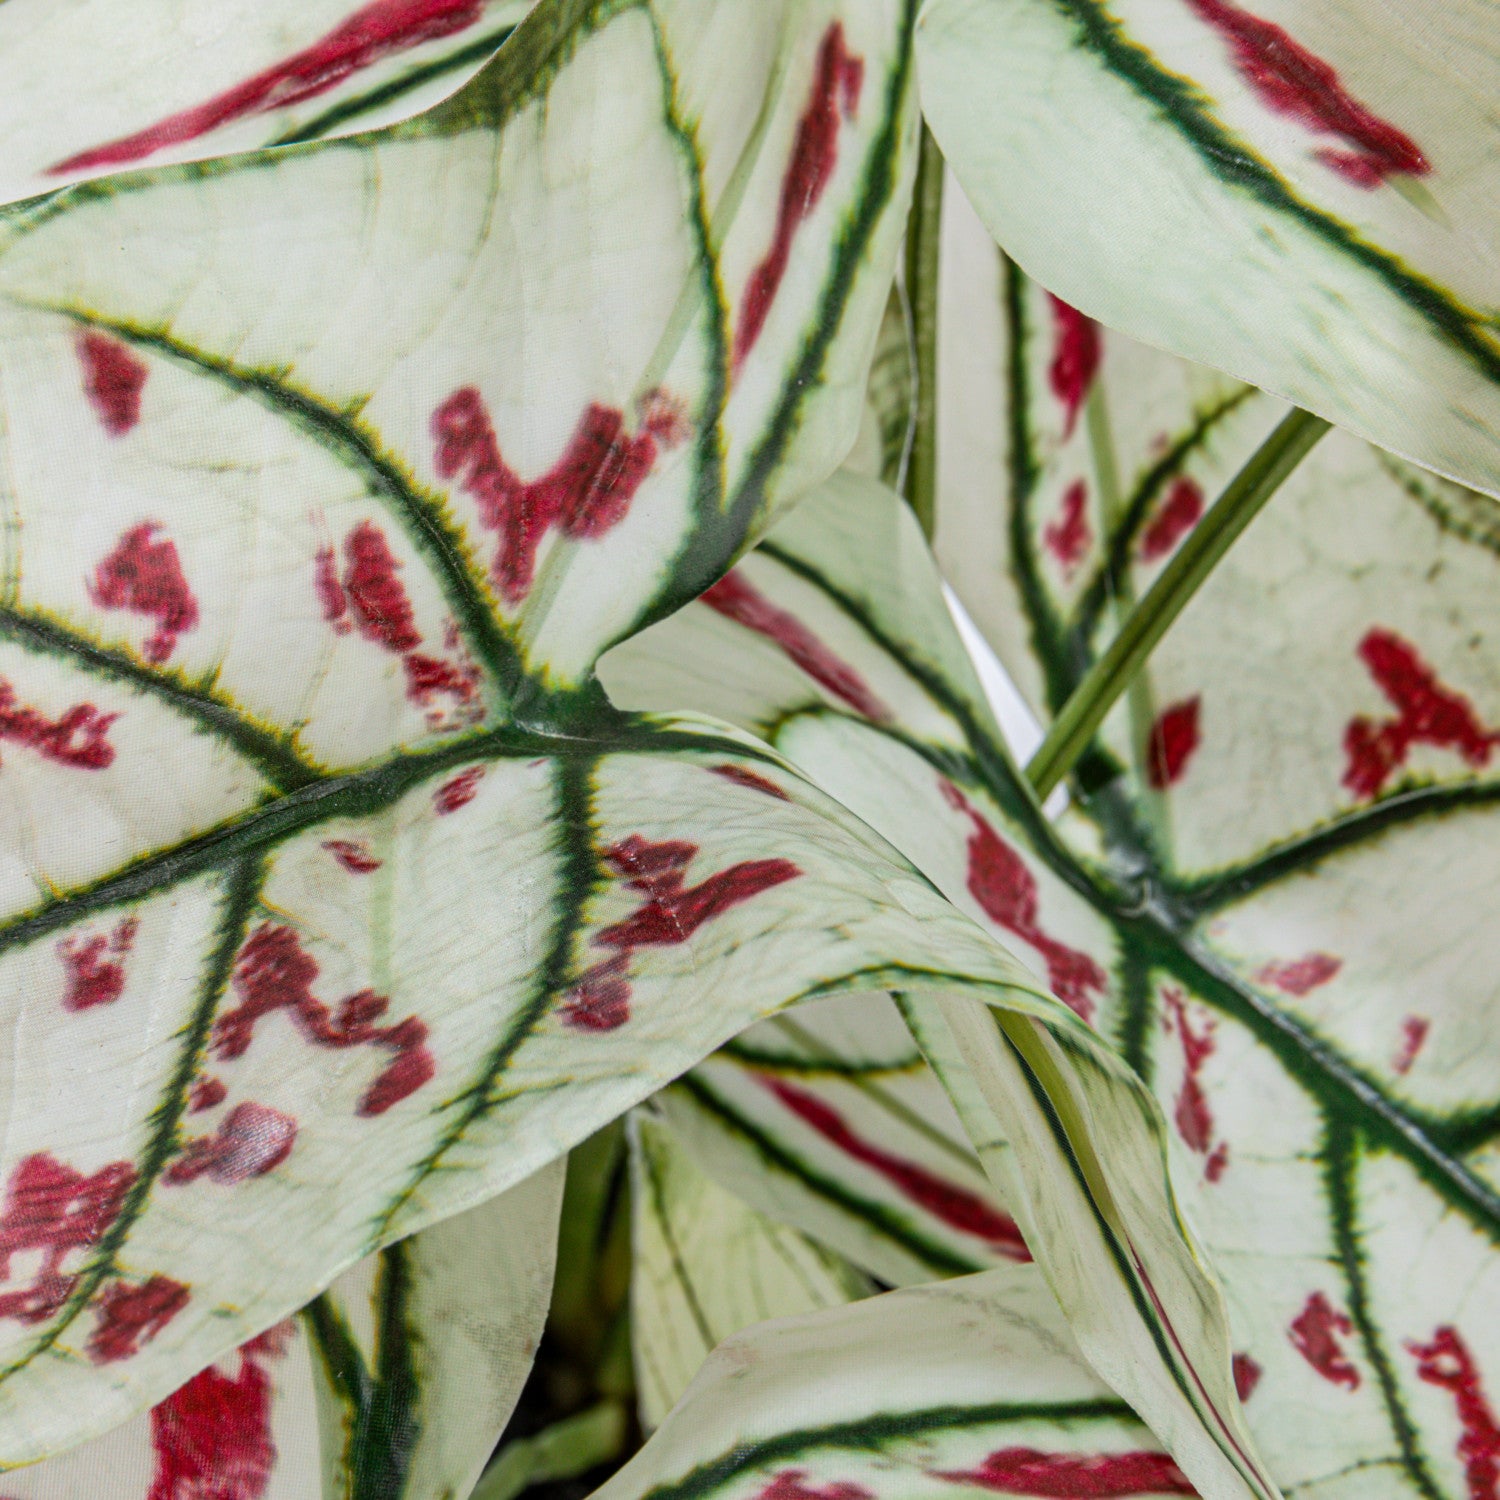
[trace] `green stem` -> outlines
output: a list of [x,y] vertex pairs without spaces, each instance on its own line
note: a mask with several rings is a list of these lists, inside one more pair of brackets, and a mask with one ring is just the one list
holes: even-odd
[[905,285],[911,315],[915,362],[915,405],[911,447],[903,489],[929,542],[935,530],[938,298],[940,231],[944,168],[943,156],[925,123],[921,133],[917,174],[906,242]]
[[1093,738],[1107,713],[1130,684],[1166,631],[1236,539],[1331,424],[1298,408],[1282,421],[1240,471],[1188,537],[1068,699],[1025,771],[1037,798],[1044,800],[1070,771]]

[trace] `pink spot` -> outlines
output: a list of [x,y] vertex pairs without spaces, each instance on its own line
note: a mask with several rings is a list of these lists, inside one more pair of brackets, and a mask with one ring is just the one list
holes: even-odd
[[1331,980],[1341,971],[1341,959],[1324,953],[1316,952],[1292,961],[1273,961],[1262,966],[1253,976],[1257,982],[1270,986],[1296,997],[1302,997]]
[[448,815],[465,806],[473,800],[484,774],[484,767],[473,766],[459,772],[442,784],[433,795],[435,811],[438,816]]
[[1049,369],[1049,381],[1052,391],[1065,410],[1064,438],[1071,436],[1080,410],[1092,387],[1102,359],[1102,344],[1097,324],[1068,303],[1049,293],[1055,332],[1054,354]]
[[1199,17],[1219,31],[1230,45],[1238,70],[1268,108],[1292,119],[1312,131],[1339,136],[1346,148],[1321,147],[1314,155],[1355,185],[1367,188],[1377,187],[1393,174],[1426,175],[1431,166],[1413,139],[1348,94],[1333,67],[1297,42],[1282,27],[1247,12],[1231,0],[1187,0]]
[[1289,1335],[1291,1343],[1319,1375],[1328,1381],[1352,1391],[1361,1385],[1360,1372],[1348,1359],[1340,1343],[1340,1336],[1352,1335],[1354,1326],[1347,1314],[1333,1307],[1322,1292],[1314,1292],[1290,1326]]
[[311,987],[320,970],[315,960],[303,951],[292,928],[266,921],[249,938],[239,954],[233,982],[241,1004],[217,1018],[212,1043],[218,1055],[233,1059],[249,1049],[257,1023],[268,1014],[287,1008],[304,1039],[316,1046],[335,1049],[373,1045],[391,1054],[391,1059],[356,1105],[359,1116],[377,1116],[418,1089],[435,1075],[435,1063],[426,1045],[428,1027],[415,1015],[390,1025],[376,1025],[390,1005],[387,998],[367,989],[346,996],[335,1013],[314,997]]
[[348,840],[325,840],[320,847],[333,854],[338,863],[350,873],[361,874],[370,873],[382,867],[382,861],[371,854],[363,842]]
[[143,130],[79,153],[47,169],[53,175],[115,167],[141,160],[165,149],[191,141],[232,122],[306,101],[340,84],[344,79],[394,53],[455,33],[473,24],[483,13],[485,0],[376,0],[356,11],[312,45],[198,105],[166,117]]
[[885,723],[893,721],[893,712],[871,691],[858,671],[834,654],[798,618],[770,601],[738,569],[724,576],[701,596],[701,602],[728,619],[773,641],[803,671],[831,695],[873,722]]
[[644,404],[644,423],[634,435],[625,434],[623,413],[595,403],[588,406],[564,451],[548,473],[524,483],[502,458],[489,414],[478,390],[470,385],[453,392],[435,412],[431,426],[437,443],[435,465],[441,479],[457,479],[476,504],[482,525],[500,535],[490,574],[506,601],[513,604],[526,597],[533,582],[538,548],[552,528],[573,539],[599,538],[620,522],[656,462],[660,448],[684,440],[688,429],[673,405],[657,391]]
[[1048,1453],[1031,1448],[1013,1447],[991,1452],[979,1469],[970,1471],[936,1471],[935,1477],[1009,1495],[1065,1500],[1106,1500],[1138,1495],[1194,1495],[1198,1493],[1168,1454],[1142,1451],[1094,1454]]
[[348,599],[338,576],[336,555],[332,546],[323,546],[316,552],[314,584],[325,620],[339,634],[346,634],[351,630]]
[[1430,1030],[1430,1019],[1412,1015],[1404,1018],[1402,1025],[1402,1042],[1393,1063],[1393,1069],[1399,1076],[1407,1074],[1425,1043]]
[[137,918],[129,917],[120,921],[109,935],[96,934],[86,939],[67,939],[58,944],[58,952],[67,971],[68,981],[63,1001],[64,1009],[75,1012],[116,1001],[124,990],[126,969],[120,959],[130,951],[138,926]]
[[113,551],[99,564],[88,592],[100,608],[125,610],[155,619],[158,628],[142,647],[146,659],[156,664],[165,661],[175,648],[179,636],[195,627],[199,619],[198,605],[185,580],[175,543],[169,539],[154,541],[152,535],[162,529],[158,522],[148,521],[135,526],[123,534]]
[[81,703],[69,708],[57,720],[50,720],[37,709],[17,703],[14,687],[0,678],[0,738],[31,748],[48,760],[74,768],[94,770],[104,769],[112,763],[116,751],[107,741],[108,730],[120,715],[114,713],[103,714],[91,703]]
[[777,221],[769,250],[749,278],[742,298],[732,361],[737,372],[758,339],[788,267],[791,246],[799,225],[811,216],[835,171],[841,122],[852,119],[858,107],[864,72],[864,60],[847,52],[842,24],[836,21],[825,31],[819,51],[811,97],[798,125],[789,164],[782,184]]
[[1198,484],[1189,477],[1179,476],[1172,484],[1163,502],[1143,532],[1139,546],[1139,556],[1144,561],[1154,561],[1171,553],[1183,537],[1200,520],[1204,507],[1204,496]]
[[712,773],[743,787],[750,789],[783,801],[791,800],[785,791],[767,778],[743,766],[731,763],[726,763],[708,768]]
[[361,634],[398,655],[410,650],[421,643],[410,600],[398,575],[402,565],[392,552],[382,530],[366,520],[353,528],[344,541],[346,572],[343,586]]
[[1200,743],[1200,697],[1196,696],[1169,706],[1159,715],[1150,732],[1146,749],[1146,774],[1148,783],[1158,791],[1175,784],[1185,775],[1190,760]]
[[135,1356],[142,1344],[153,1340],[189,1301],[189,1289],[183,1284],[163,1275],[155,1274],[142,1284],[133,1286],[119,1279],[111,1283],[96,1303],[98,1322],[87,1343],[87,1351],[93,1363],[109,1363]]
[[875,1500],[870,1492],[857,1484],[845,1481],[834,1481],[821,1486],[803,1484],[807,1471],[796,1469],[779,1471],[759,1493],[758,1500]]
[[[1175,1103],[1174,1118],[1181,1138],[1190,1149],[1200,1154],[1208,1153],[1213,1143],[1214,1123],[1212,1112],[1201,1082],[1201,1069],[1215,1049],[1213,1020],[1205,1017],[1201,1030],[1195,1029],[1191,1023],[1183,993],[1174,987],[1166,987],[1162,992],[1164,1030],[1176,1032],[1183,1052],[1184,1064],[1183,1080]],[[1227,1150],[1216,1172],[1210,1177],[1211,1182],[1221,1175],[1227,1158]]]
[[226,1084],[220,1079],[211,1075],[199,1078],[193,1085],[190,1095],[190,1112],[199,1113],[215,1107],[227,1097],[228,1090]]
[[1373,627],[1363,638],[1357,651],[1381,692],[1397,710],[1397,717],[1377,724],[1362,716],[1350,720],[1343,741],[1348,762],[1341,783],[1359,798],[1376,797],[1393,770],[1403,765],[1413,745],[1420,744],[1456,750],[1468,766],[1487,766],[1500,734],[1483,728],[1467,698],[1444,688],[1431,668],[1409,643],[1390,631]]
[[139,422],[141,393],[148,373],[147,366],[125,345],[96,331],[90,330],[81,334],[76,345],[84,371],[84,391],[106,431],[113,436],[119,436],[131,430]]
[[1221,1142],[1214,1147],[1205,1163],[1204,1175],[1207,1182],[1213,1184],[1221,1180],[1229,1162],[1229,1151],[1226,1143]]
[[1233,1355],[1232,1362],[1232,1373],[1237,1395],[1242,1402],[1248,1401],[1260,1382],[1263,1374],[1262,1367],[1247,1353],[1240,1352]]
[[41,1259],[26,1287],[0,1292],[0,1317],[31,1324],[43,1322],[57,1311],[72,1292],[78,1276],[62,1268],[70,1253],[91,1251],[113,1223],[136,1180],[135,1168],[127,1161],[114,1162],[87,1176],[65,1165],[46,1152],[25,1157],[12,1172],[0,1218],[0,1282],[10,1281],[12,1255],[40,1252]]
[[585,971],[571,988],[560,1011],[566,1024],[593,1031],[613,1030],[629,1020],[630,987],[627,978],[630,957],[641,947],[673,946],[687,942],[702,925],[759,894],[802,874],[798,867],[784,858],[744,861],[712,875],[693,888],[685,886],[685,871],[699,851],[696,845],[678,841],[653,842],[634,834],[612,847],[605,857],[628,887],[646,898],[633,915],[596,933],[593,945],[617,950]]
[[951,782],[939,783],[948,805],[968,816],[973,829],[968,842],[968,890],[991,920],[1034,948],[1045,959],[1049,985],[1058,998],[1086,1022],[1092,1021],[1095,995],[1103,992],[1107,976],[1092,957],[1049,936],[1038,924],[1039,907],[1037,883],[1025,863]]
[[235,1354],[239,1365],[233,1376],[211,1365],[151,1410],[150,1421],[155,1470],[148,1500],[263,1500],[277,1457],[271,1426],[274,1387],[262,1361],[284,1355],[291,1333],[291,1324],[282,1324],[242,1346]]
[[1092,541],[1092,532],[1086,515],[1087,487],[1083,480],[1079,479],[1070,484],[1062,497],[1059,516],[1043,528],[1043,542],[1062,568],[1069,577],[1087,552]]
[[189,1183],[204,1175],[222,1186],[235,1184],[264,1175],[286,1160],[293,1147],[298,1129],[294,1119],[276,1110],[251,1101],[237,1104],[221,1122],[215,1135],[186,1141],[179,1157],[167,1170],[163,1180],[170,1185]]
[[1429,1344],[1408,1343],[1407,1348],[1418,1361],[1418,1377],[1424,1382],[1448,1391],[1454,1396],[1462,1432],[1456,1452],[1464,1467],[1469,1500],[1496,1500],[1500,1495],[1500,1425],[1483,1391],[1479,1369],[1465,1342],[1453,1327],[1445,1326],[1437,1328]]
[[756,1074],[756,1079],[798,1118],[847,1155],[878,1173],[909,1199],[949,1227],[982,1240],[1004,1256],[1019,1263],[1032,1259],[1015,1222],[980,1196],[941,1177],[920,1164],[906,1160],[858,1136],[837,1111],[815,1095],[787,1081],[770,1075]]

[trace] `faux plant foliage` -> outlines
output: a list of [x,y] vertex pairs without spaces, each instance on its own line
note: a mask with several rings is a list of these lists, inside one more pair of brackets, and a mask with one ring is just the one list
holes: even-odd
[[197,1375],[147,1414],[65,1454],[6,1477],[6,1493],[20,1500],[69,1500],[94,1491],[103,1476],[117,1500],[174,1500],[187,1495],[252,1495],[261,1500],[357,1500],[374,1493],[409,1500],[439,1500],[468,1493],[521,1391],[542,1329],[551,1284],[563,1171],[559,1161],[497,1198],[387,1248],[348,1271],[295,1318],[275,1325]]
[[1496,249],[1490,222],[1500,171],[1500,137],[1491,104],[1499,84],[1490,7],[1469,2],[1424,7],[1419,22],[1402,10],[1360,0],[1309,8],[1289,0],[1187,0],[1167,5],[1154,0],[926,0],[918,38],[924,112],[945,154],[998,241],[1042,283],[1115,328],[1238,375],[1453,478],[1500,494],[1500,347],[1495,334]]
[[64,5],[12,0],[0,14],[4,85],[0,93],[0,135],[7,147],[0,173],[0,201],[12,201],[74,181],[140,165],[193,160],[286,142],[349,134],[417,113],[456,90],[490,58],[530,7],[532,0],[226,0],[195,0],[169,7],[142,7],[120,0],[76,0]]
[[[515,1183],[753,1019],[800,993],[900,961],[1007,981],[1014,971],[851,821],[787,778],[785,802],[764,788],[759,751],[703,725],[621,723],[586,688],[598,647],[698,589],[853,439],[863,369],[890,281],[910,133],[910,15],[896,4],[675,5],[547,3],[483,74],[439,110],[377,135],[107,179],[11,209],[0,233],[7,526],[0,711],[7,795],[1,978],[17,1066],[7,1075],[0,1458],[33,1459],[119,1421],[294,1309],[360,1255]],[[653,85],[615,97],[620,75]]]

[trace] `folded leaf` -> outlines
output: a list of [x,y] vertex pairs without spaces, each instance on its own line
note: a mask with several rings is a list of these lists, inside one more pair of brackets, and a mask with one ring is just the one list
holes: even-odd
[[1452,478],[1500,494],[1500,346],[1495,329],[1493,243],[1500,131],[1489,105],[1499,83],[1493,11],[1481,2],[1433,6],[1417,28],[1374,0],[1314,8],[1282,0],[1141,0],[1117,5],[1098,0],[926,0],[918,40],[924,111],[941,147],[992,233],[1025,269],[1072,304],[1126,333],[1235,374]]

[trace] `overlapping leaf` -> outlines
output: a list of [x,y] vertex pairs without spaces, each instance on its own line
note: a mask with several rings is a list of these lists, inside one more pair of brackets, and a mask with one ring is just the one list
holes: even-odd
[[1314,7],[1278,0],[927,0],[919,37],[924,110],[943,149],[995,237],[1033,276],[1110,326],[1236,374],[1452,477],[1500,494],[1500,348],[1495,329],[1493,206],[1500,173],[1500,134],[1493,112],[1500,31],[1491,5],[1466,1],[1426,8],[1421,23],[1371,0]]

